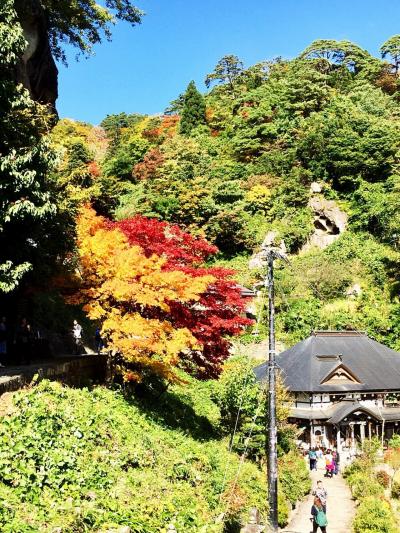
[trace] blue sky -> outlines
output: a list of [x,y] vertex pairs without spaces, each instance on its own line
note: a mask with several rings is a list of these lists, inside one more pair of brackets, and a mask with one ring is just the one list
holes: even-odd
[[204,92],[204,77],[223,55],[237,54],[247,67],[259,61],[280,56],[291,59],[317,38],[350,39],[377,56],[380,45],[389,37],[399,32],[400,8],[399,0],[298,0],[137,0],[135,4],[146,12],[142,25],[133,28],[125,23],[118,23],[114,29],[113,41],[103,43],[95,48],[95,55],[87,59],[74,60],[75,50],[69,50],[69,68],[59,65],[59,92],[58,109],[61,117],[69,117],[98,124],[105,115],[122,111],[154,114],[163,111],[170,101],[183,91],[191,80],[195,80],[200,90]]

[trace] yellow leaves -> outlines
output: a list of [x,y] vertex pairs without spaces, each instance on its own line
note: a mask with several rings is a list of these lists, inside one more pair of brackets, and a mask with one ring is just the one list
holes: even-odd
[[153,255],[147,258],[140,246],[130,246],[124,234],[119,229],[108,229],[106,219],[97,216],[92,208],[84,207],[78,219],[78,239],[80,266],[82,281],[78,297],[90,319],[103,321],[102,333],[108,340],[108,346],[115,353],[122,355],[127,367],[124,371],[130,379],[138,373],[127,369],[132,367],[150,370],[167,379],[172,380],[176,379],[173,370],[178,364],[182,353],[196,348],[196,340],[187,328],[175,328],[168,318],[169,302],[176,301],[190,305],[199,300],[200,296],[214,280],[213,276],[192,277],[181,271],[163,271],[166,259]]
[[[122,314],[116,310],[112,310],[103,325],[103,331],[109,339],[109,344],[116,353],[123,354],[125,363],[133,363],[137,368],[149,370],[156,374],[173,381],[177,380],[173,370],[179,362],[181,352],[190,348],[196,348],[196,341],[188,329],[182,328],[175,330],[169,322],[156,319],[145,319],[138,313],[128,313]],[[132,374],[128,372],[129,379],[133,379]]]
[[256,184],[246,193],[245,197],[246,201],[250,204],[256,209],[265,209],[269,206],[271,199],[272,192],[270,188],[263,184]]

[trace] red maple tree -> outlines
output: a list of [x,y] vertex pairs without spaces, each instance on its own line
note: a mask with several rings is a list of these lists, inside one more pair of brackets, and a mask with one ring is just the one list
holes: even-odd
[[161,221],[140,216],[137,216],[123,221],[110,223],[110,227],[117,227],[124,232],[132,245],[139,245],[147,256],[154,254],[167,258],[164,268],[168,270],[180,270],[194,277],[212,274],[215,280],[195,305],[184,304],[177,302],[170,302],[169,320],[177,327],[187,327],[198,341],[200,348],[187,356],[187,369],[202,379],[217,377],[221,370],[221,364],[229,355],[230,343],[228,337],[240,334],[252,321],[244,317],[246,302],[241,295],[241,290],[232,278],[234,271],[225,268],[204,266],[205,261],[218,251],[216,247],[210,244],[204,239],[195,237],[176,226]]

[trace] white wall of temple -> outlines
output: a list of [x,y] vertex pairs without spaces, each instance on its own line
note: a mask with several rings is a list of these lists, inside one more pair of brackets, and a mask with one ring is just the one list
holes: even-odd
[[336,403],[344,400],[357,401],[363,406],[367,408],[380,408],[386,405],[390,405],[394,404],[386,399],[387,396],[391,397],[395,393],[374,393],[346,392],[340,393],[336,392],[326,393],[319,393],[297,392],[292,395],[293,401],[293,405],[298,408],[307,409],[325,410],[327,409]]
[[359,400],[360,405],[365,406],[363,407],[368,407],[372,408],[378,406],[376,405],[382,406],[382,400],[370,399],[363,399]]

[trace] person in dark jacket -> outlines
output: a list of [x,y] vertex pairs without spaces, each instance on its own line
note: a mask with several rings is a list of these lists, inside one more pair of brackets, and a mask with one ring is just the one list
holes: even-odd
[[314,502],[311,508],[311,518],[313,526],[313,533],[317,533],[319,527],[322,533],[327,533],[326,527],[327,525],[327,520],[326,515],[321,501],[318,497],[314,497]]
[[21,322],[19,324],[16,329],[15,334],[15,341],[18,361],[19,365],[22,362],[30,366],[31,359],[32,343],[32,332],[31,327],[26,318],[22,318]]
[[95,343],[95,347],[97,354],[100,354],[102,349],[104,348],[104,344],[103,340],[101,336],[101,330],[98,326],[95,331],[95,335],[94,337]]
[[335,467],[334,472],[335,475],[338,475],[339,471],[340,457],[340,455],[338,451],[334,450],[333,453],[332,452]]

